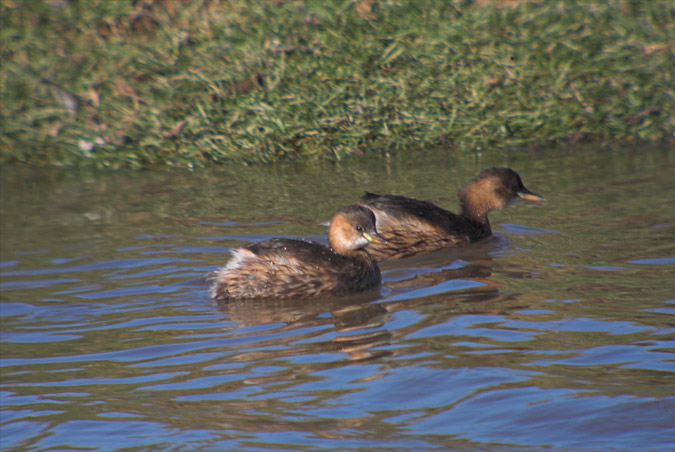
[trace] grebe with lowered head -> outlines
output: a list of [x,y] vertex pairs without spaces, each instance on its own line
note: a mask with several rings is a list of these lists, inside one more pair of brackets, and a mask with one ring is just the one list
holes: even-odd
[[262,298],[307,298],[348,295],[378,288],[381,283],[381,275],[378,265],[365,249],[368,245],[386,243],[376,231],[376,220],[373,212],[363,206],[353,205],[338,210],[331,219],[328,235],[330,248],[320,244],[299,239],[276,238],[250,244],[233,252],[234,257],[226,266],[215,272],[210,293],[213,298],[220,301],[231,299]]

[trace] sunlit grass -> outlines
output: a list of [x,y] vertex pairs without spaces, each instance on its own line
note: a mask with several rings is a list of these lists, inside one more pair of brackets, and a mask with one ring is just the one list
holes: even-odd
[[592,139],[671,141],[675,130],[675,3],[665,0],[642,2],[623,0],[591,1],[369,1],[252,1],[170,2],[151,0],[133,2],[4,0],[0,17],[1,55],[0,161],[63,165],[134,166],[161,165],[196,166],[219,162],[265,162],[288,158],[342,158],[348,155],[442,146],[452,150],[504,147],[564,140]]

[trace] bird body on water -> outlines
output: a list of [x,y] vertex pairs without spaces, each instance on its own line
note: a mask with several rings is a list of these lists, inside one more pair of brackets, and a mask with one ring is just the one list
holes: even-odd
[[247,298],[312,298],[326,296],[339,296],[357,293],[378,288],[382,282],[378,265],[365,249],[369,244],[384,242],[377,233],[375,216],[369,209],[356,205],[339,209],[332,218],[329,228],[329,248],[321,244],[299,239],[276,238],[254,243],[233,251],[234,257],[226,266],[215,272],[211,289],[211,297],[220,301]]
[[523,184],[519,175],[510,168],[491,168],[482,172],[461,189],[458,195],[460,213],[456,214],[428,202],[396,195],[381,195],[366,193],[360,200],[361,205],[368,208],[375,214],[378,230],[387,243],[371,245],[368,252],[379,261],[394,260],[436,250],[463,246],[490,236],[492,232],[488,217],[490,211],[503,208],[521,199],[532,201],[544,201],[544,198],[528,190]]

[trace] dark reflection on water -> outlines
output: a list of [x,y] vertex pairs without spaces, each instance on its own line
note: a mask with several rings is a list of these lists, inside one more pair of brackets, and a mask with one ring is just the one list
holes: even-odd
[[[121,172],[111,173],[2,169],[0,264],[1,386],[0,438],[3,450],[464,450],[669,450],[675,441],[674,328],[675,212],[675,153],[669,149],[585,149],[514,153],[499,159],[476,156],[419,155],[329,164],[227,169],[190,173]],[[454,209],[456,189],[481,169],[495,164],[516,167],[529,187],[548,198],[547,205],[517,205],[491,216],[496,236],[479,244],[382,265],[385,286],[379,292],[347,298],[309,301],[246,301],[218,305],[207,299],[205,274],[227,261],[227,251],[248,241],[275,236],[306,236],[324,242],[325,222],[336,208],[354,202],[364,190],[409,194]]]

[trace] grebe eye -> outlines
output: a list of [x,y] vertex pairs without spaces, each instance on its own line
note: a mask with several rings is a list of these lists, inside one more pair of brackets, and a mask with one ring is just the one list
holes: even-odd
[[362,226],[358,225],[357,224],[356,229],[359,232],[363,232],[363,230]]

